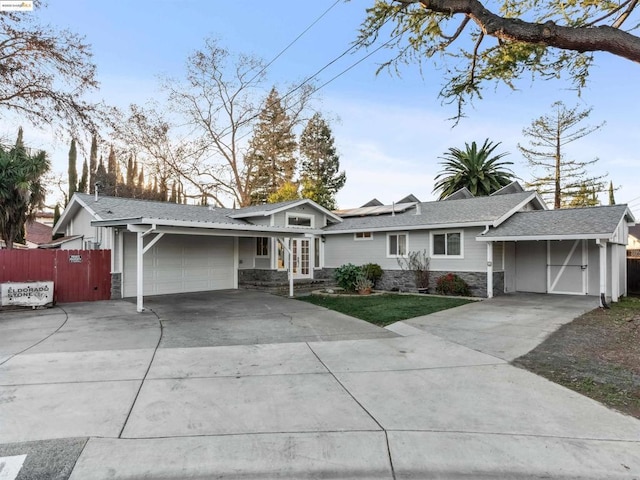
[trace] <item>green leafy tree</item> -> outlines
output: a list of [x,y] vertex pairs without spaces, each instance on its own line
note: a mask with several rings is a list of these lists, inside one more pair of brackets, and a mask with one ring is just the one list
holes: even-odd
[[46,193],[43,177],[49,170],[50,164],[44,151],[40,151],[33,155],[28,152],[23,143],[23,133],[20,127],[15,146],[9,150],[0,147],[0,236],[8,249],[12,249],[15,239],[24,239],[24,227],[27,222],[35,220],[36,212],[43,207]]
[[583,188],[591,192],[601,193],[605,190],[605,175],[589,176],[588,167],[592,166],[599,160],[573,160],[567,157],[566,146],[601,128],[603,124],[592,126],[579,126],[590,114],[592,109],[579,110],[578,107],[568,108],[561,102],[556,102],[551,106],[552,112],[535,119],[530,126],[523,130],[523,134],[529,138],[529,145],[525,147],[519,144],[518,147],[534,173],[533,178],[527,185],[535,188],[546,200],[551,201],[556,209],[571,204],[573,197],[581,197]]
[[551,0],[539,1],[485,0],[376,0],[373,6],[367,10],[367,17],[360,29],[358,43],[367,48],[386,35],[391,37],[386,46],[394,51],[392,58],[381,67],[397,68],[406,63],[422,63],[429,60],[441,71],[446,72],[441,93],[445,100],[457,103],[459,116],[466,101],[480,96],[484,85],[502,83],[513,89],[518,79],[532,76],[543,79],[557,78],[566,74],[578,90],[584,86],[594,59],[593,52],[605,52],[640,63],[640,38],[632,33],[639,28],[639,3],[635,0],[607,1],[586,0],[582,1]]
[[570,208],[574,208],[589,207],[596,206],[600,204],[595,191],[590,186],[585,183],[583,183],[575,194],[566,206]]
[[267,203],[276,203],[299,199],[301,198],[299,192],[299,188],[297,184],[293,182],[286,182],[276,191],[269,195],[267,199]]
[[78,186],[77,163],[77,152],[75,139],[72,139],[68,156],[68,198],[71,199],[73,195],[77,190]]
[[326,208],[332,210],[336,208],[335,194],[344,186],[346,180],[345,172],[339,172],[340,167],[339,158],[334,143],[334,139],[329,126],[319,113],[315,113],[309,121],[302,133],[300,139],[302,190],[302,197],[311,199]]
[[493,154],[494,151],[501,143],[494,143],[487,139],[479,149],[475,141],[470,144],[465,143],[465,150],[453,147],[441,157],[444,161],[439,163],[445,168],[435,177],[434,193],[440,191],[439,200],[444,199],[458,190],[465,187],[475,196],[487,196],[512,182],[515,174],[506,166],[514,162],[499,161],[509,153]]
[[274,194],[288,182],[292,182],[296,167],[296,160],[295,153],[297,145],[293,128],[293,121],[284,108],[279,94],[276,89],[272,88],[260,113],[254,133],[249,145],[248,157],[250,158],[249,162],[254,165],[254,173],[251,180],[251,191],[252,203],[256,204],[265,203],[270,195]]

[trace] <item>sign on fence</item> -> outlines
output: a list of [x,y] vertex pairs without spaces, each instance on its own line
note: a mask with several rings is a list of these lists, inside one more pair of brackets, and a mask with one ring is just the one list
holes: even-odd
[[12,283],[6,283],[0,284],[0,305],[5,306],[44,306],[53,303],[54,283],[45,281],[46,282]]

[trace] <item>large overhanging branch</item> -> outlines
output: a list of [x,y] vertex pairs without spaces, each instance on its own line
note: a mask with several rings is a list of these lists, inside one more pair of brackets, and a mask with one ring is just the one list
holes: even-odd
[[476,22],[485,34],[504,40],[545,45],[556,48],[581,52],[604,51],[640,63],[640,38],[612,26],[578,27],[568,27],[558,25],[551,21],[543,23],[533,23],[514,18],[504,18],[486,9],[479,0],[394,0],[399,3],[408,4],[419,3],[425,8],[431,11],[448,15],[459,14],[464,14]]

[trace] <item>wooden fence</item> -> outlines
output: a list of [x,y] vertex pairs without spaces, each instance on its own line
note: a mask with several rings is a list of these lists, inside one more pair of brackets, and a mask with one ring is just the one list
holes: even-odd
[[54,301],[63,303],[88,301],[107,300],[111,298],[111,250],[53,250],[32,249],[28,250],[0,250],[0,283],[40,281],[54,281]]

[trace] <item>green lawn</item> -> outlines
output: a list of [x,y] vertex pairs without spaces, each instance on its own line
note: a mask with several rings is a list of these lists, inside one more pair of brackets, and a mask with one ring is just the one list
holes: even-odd
[[469,303],[470,300],[452,297],[440,297],[421,295],[407,295],[386,294],[382,295],[360,296],[329,296],[311,295],[297,298],[304,301],[349,315],[369,322],[379,326],[385,326],[398,321],[428,314]]

